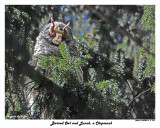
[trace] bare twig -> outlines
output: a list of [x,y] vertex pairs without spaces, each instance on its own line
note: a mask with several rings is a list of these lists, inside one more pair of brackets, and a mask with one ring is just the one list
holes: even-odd
[[143,91],[136,96],[131,102],[130,100],[129,107],[133,102],[135,100],[143,94],[147,92],[153,88],[148,88],[147,90]]
[[131,92],[133,93],[133,90],[132,85],[131,85],[129,80],[127,80],[127,82]]

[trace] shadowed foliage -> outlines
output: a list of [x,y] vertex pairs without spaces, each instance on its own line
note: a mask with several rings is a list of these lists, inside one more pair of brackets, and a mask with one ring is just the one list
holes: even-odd
[[[28,5],[24,6],[18,5],[6,5],[5,8],[5,115],[6,119],[36,119],[155,119],[155,111],[155,6],[151,5],[141,6],[129,6],[95,5],[73,6],[69,5],[49,6],[38,6]],[[57,35],[51,36],[49,32],[51,16],[54,18],[56,25],[63,24],[62,28],[55,27],[61,30],[69,21],[71,25],[66,29],[70,30],[70,40],[66,38],[62,37],[61,43],[53,44],[53,40]]]

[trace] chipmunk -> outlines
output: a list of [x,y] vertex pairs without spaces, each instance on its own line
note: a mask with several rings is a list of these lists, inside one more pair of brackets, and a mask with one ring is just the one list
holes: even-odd
[[65,39],[67,40],[65,41],[72,40],[72,33],[70,28],[69,27],[70,23],[69,21],[67,25],[63,24],[65,23],[59,22],[54,22],[53,18],[51,16],[51,26],[49,28],[49,32],[50,36],[54,36],[56,37],[52,40],[53,44],[58,44],[58,46],[61,42],[63,37]]

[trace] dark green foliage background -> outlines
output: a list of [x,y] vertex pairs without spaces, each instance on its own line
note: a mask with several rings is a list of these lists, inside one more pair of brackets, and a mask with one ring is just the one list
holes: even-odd
[[[6,5],[5,10],[5,115],[8,120],[12,115],[16,119],[42,119],[40,118],[49,119],[155,119],[155,6],[151,5],[141,6],[65,6],[16,6]],[[79,51],[79,56],[70,56],[70,52],[67,48],[65,42],[59,47],[63,58],[40,56],[37,59],[43,67],[48,66],[52,69],[53,73],[52,77],[46,78],[42,71],[44,68],[35,70],[28,62],[32,57],[36,38],[43,27],[50,22],[50,16],[59,21],[68,22],[68,21],[65,17],[70,14],[75,17],[75,20],[69,19],[74,37],[77,42],[77,48]],[[27,88],[29,93],[34,88],[38,93],[38,94],[34,101],[33,105],[29,107],[24,92]],[[84,83],[79,82],[76,75],[76,71],[80,65],[83,71]],[[89,25],[93,25],[93,29],[89,31],[85,30]],[[31,111],[32,106],[34,112],[32,115]],[[88,15],[86,20],[84,13]],[[45,110],[45,117],[42,116]]]

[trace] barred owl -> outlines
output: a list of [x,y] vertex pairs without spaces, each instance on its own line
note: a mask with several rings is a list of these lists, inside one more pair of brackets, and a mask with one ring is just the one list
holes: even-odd
[[[60,40],[62,43],[62,41],[66,42],[68,48],[71,56],[79,56],[79,51],[77,49],[76,44],[76,40],[74,39],[73,38],[72,32],[70,27],[69,26],[69,22],[67,25],[61,22],[55,21],[53,26],[53,22],[46,25],[39,34],[39,35],[36,39],[36,43],[34,47],[34,53],[32,59],[29,63],[37,69],[38,69],[39,65],[36,60],[37,58],[35,57],[40,55],[49,56],[53,56],[61,58],[62,56],[60,52],[59,46]],[[83,72],[81,68],[82,67],[79,67],[76,72],[78,80],[81,82],[79,83],[83,83]],[[52,74],[50,68],[46,66],[45,71],[45,75],[46,77],[50,77]],[[60,38],[62,38],[58,40],[54,40],[58,37],[55,37],[62,33],[59,33],[58,34],[59,30],[62,32],[63,31],[62,35],[60,35]],[[51,27],[52,25],[57,32],[56,34],[54,34],[53,30],[51,35]]]

